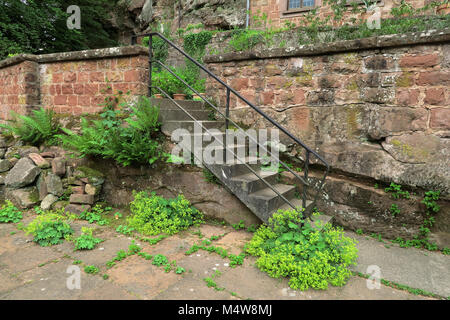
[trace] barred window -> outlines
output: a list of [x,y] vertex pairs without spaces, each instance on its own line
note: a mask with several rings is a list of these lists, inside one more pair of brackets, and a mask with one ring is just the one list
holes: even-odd
[[297,9],[305,7],[311,7],[315,5],[315,0],[288,0],[288,10]]

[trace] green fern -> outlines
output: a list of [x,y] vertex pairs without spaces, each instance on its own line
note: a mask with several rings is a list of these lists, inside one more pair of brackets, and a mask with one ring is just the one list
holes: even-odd
[[134,163],[148,163],[152,164],[161,157],[162,153],[160,145],[156,139],[156,134],[159,130],[160,125],[158,121],[159,113],[159,108],[152,106],[149,99],[145,97],[140,97],[136,106],[129,106],[131,112],[128,117],[124,120],[128,125],[124,127],[120,112],[113,110],[107,110],[101,114],[102,120],[90,121],[82,118],[81,123],[81,135],[79,136],[71,131],[66,129],[62,129],[65,135],[58,135],[64,146],[78,150],[82,156],[91,155],[115,160],[123,166],[127,166]]
[[14,112],[11,112],[13,119],[10,124],[1,124],[0,127],[5,128],[7,133],[17,135],[23,142],[37,146],[43,143],[50,145],[53,145],[57,143],[56,135],[60,129],[60,124],[55,118],[53,110],[40,108],[40,110],[33,110],[31,115],[29,116],[20,115]]

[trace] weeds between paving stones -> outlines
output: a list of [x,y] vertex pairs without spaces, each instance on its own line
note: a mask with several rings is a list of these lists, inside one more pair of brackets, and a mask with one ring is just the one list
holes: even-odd
[[185,255],[190,255],[200,250],[203,250],[211,253],[212,252],[217,254],[223,258],[227,258],[230,260],[229,267],[233,268],[239,265],[242,265],[246,256],[245,251],[238,255],[235,255],[230,253],[225,249],[221,247],[215,246],[212,245],[212,242],[220,239],[226,235],[222,234],[218,236],[212,236],[211,238],[203,240],[200,244],[194,244],[190,249],[185,252]]
[[130,245],[129,244],[128,252],[121,250],[117,252],[116,257],[106,263],[107,268],[109,269],[115,266],[117,262],[125,260],[128,256],[137,255],[142,258],[146,260],[152,260],[152,265],[159,267],[163,266],[166,273],[167,273],[173,270],[177,274],[181,274],[185,272],[184,268],[178,266],[175,260],[169,263],[169,261],[167,257],[161,254],[157,254],[153,256],[147,253],[143,252],[141,247],[135,243],[134,239]]

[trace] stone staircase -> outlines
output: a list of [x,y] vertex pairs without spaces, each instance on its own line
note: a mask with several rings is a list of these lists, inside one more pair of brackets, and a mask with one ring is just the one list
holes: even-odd
[[[232,145],[233,149],[236,155],[239,149],[243,149],[245,156],[242,160],[262,178],[264,182],[260,179],[245,165],[238,160],[231,164],[226,163],[220,164],[201,164],[208,169],[221,181],[223,185],[253,212],[259,218],[266,223],[273,213],[281,209],[288,209],[292,207],[265,183],[269,184],[280,194],[295,206],[302,207],[302,201],[296,197],[298,190],[294,185],[283,184],[279,182],[279,173],[266,170],[260,158],[249,157],[246,145]],[[163,133],[170,136],[174,130],[181,128],[193,133],[195,121],[181,109],[168,99],[152,99],[152,104],[160,107],[160,118]],[[220,136],[225,137],[225,121],[208,120],[210,112],[205,108],[203,101],[177,101],[178,104],[207,129],[217,129],[212,132],[215,139]],[[324,215],[311,218],[317,227],[331,221],[331,217]],[[203,131],[203,148],[212,142],[211,137]],[[186,145],[191,149],[196,134],[190,134],[190,144]],[[307,200],[307,209],[311,209],[312,201]],[[225,153],[225,146],[216,150]]]

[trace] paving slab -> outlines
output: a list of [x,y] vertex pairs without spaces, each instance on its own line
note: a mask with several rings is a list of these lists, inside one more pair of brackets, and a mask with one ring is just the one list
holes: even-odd
[[378,266],[381,273],[381,278],[414,288],[423,290],[446,297],[450,297],[450,256],[441,253],[422,250],[414,248],[400,248],[399,246],[390,244],[390,248],[386,248],[384,244],[374,239],[358,235],[352,232],[346,232],[347,235],[360,241],[357,246],[359,250],[357,262],[357,266],[351,267],[354,270],[368,275],[368,266]]
[[196,278],[188,274],[184,276],[179,281],[169,287],[164,291],[154,297],[155,300],[236,300],[236,298],[226,291],[219,291],[212,288],[208,288],[204,282]]
[[146,300],[154,298],[163,291],[167,290],[172,285],[180,280],[181,276],[173,272],[166,273],[163,267],[158,267],[151,264],[151,261],[146,260],[141,257],[135,255],[117,263],[118,264],[106,272],[112,281],[114,283],[140,298]]
[[24,247],[6,251],[0,254],[0,264],[5,265],[8,270],[12,273],[18,273],[35,268],[42,264],[62,257],[62,255],[54,250],[50,247],[42,247],[36,244],[34,244]]
[[334,287],[330,286],[327,290],[315,290],[311,289],[304,291],[290,289],[287,279],[279,279],[271,278],[265,273],[256,268],[254,264],[256,259],[252,257],[246,259],[243,265],[227,271],[220,276],[216,278],[215,282],[221,287],[225,287],[229,291],[237,293],[238,296],[257,300],[322,300],[361,299],[392,300],[427,299],[423,297],[411,295],[404,291],[393,289],[383,285],[378,289],[372,290],[368,289],[366,279],[358,277],[352,277],[344,287]]
[[50,263],[42,267],[30,270],[20,275],[26,285],[19,287],[0,297],[0,299],[11,300],[21,299],[28,300],[74,300],[79,298],[83,291],[90,291],[98,287],[98,285],[104,281],[101,277],[87,274],[80,268],[81,283],[80,281],[81,288],[72,290],[67,287],[67,280],[72,274],[67,272],[69,266],[72,266],[72,261],[69,259],[63,259],[56,263]]

